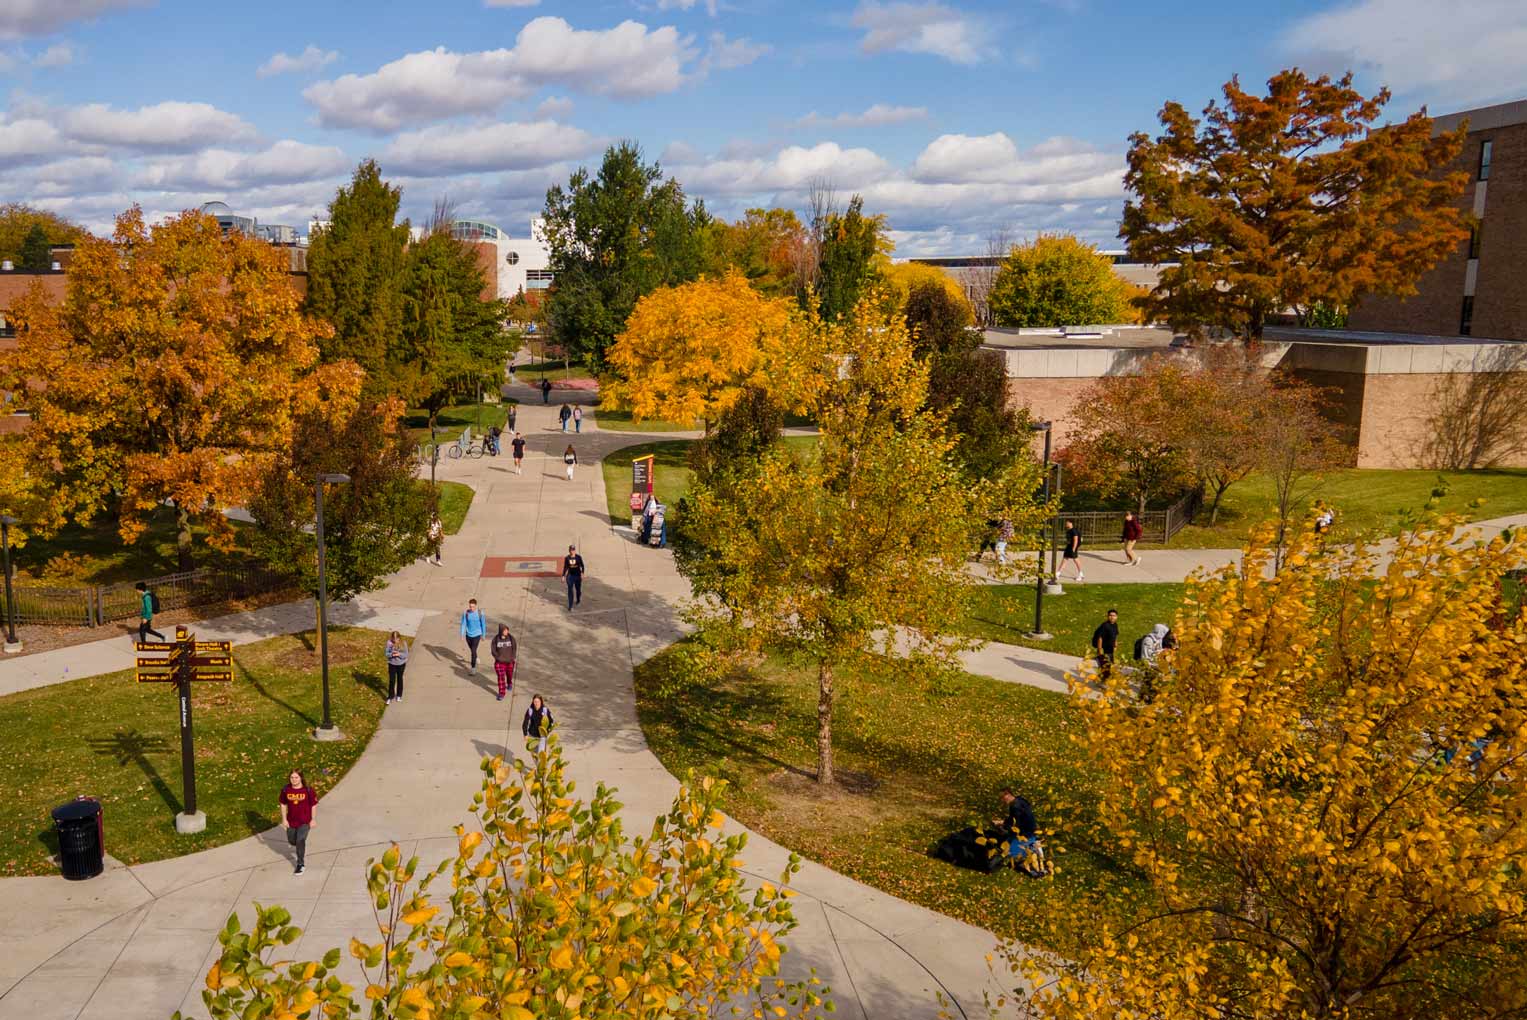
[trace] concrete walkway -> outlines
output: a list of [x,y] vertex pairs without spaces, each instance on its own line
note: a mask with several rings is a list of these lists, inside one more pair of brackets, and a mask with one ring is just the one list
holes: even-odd
[[[650,437],[601,431],[586,417],[583,436],[563,437],[548,409],[523,386],[519,426],[530,441],[523,476],[515,476],[508,457],[449,462],[441,475],[472,483],[479,491],[461,533],[447,543],[443,566],[417,564],[403,570],[373,602],[375,613],[410,612],[418,630],[403,703],[389,707],[371,744],[337,788],[322,792],[305,875],[293,875],[279,831],[153,865],[111,868],[98,879],[73,884],[54,877],[0,879],[0,1020],[163,1019],[179,1008],[201,1017],[200,983],[216,952],[216,933],[235,908],[248,923],[252,901],[285,905],[307,932],[291,953],[301,959],[374,933],[363,882],[363,863],[394,839],[429,863],[452,854],[451,826],[467,819],[481,755],[511,753],[520,747],[518,726],[530,693],[543,693],[558,717],[573,775],[586,790],[599,779],[619,789],[628,832],[643,832],[669,805],[678,783],[648,750],[635,716],[632,667],[680,636],[674,605],[688,591],[668,552],[639,547],[610,528],[598,459],[603,453]],[[794,884],[800,928],[788,939],[787,974],[798,977],[813,967],[833,991],[840,1016],[877,1020],[937,1017],[939,993],[952,997],[955,1015],[978,1016],[982,992],[996,990],[984,958],[996,945],[992,934],[909,904],[808,862]],[[519,689],[505,705],[493,699],[491,671],[466,669],[456,613],[474,595],[492,622],[509,621],[521,642]],[[558,556],[577,541],[589,565],[582,605],[570,613],[558,578],[483,578],[485,557]],[[788,855],[782,848],[754,834],[743,857],[748,875],[773,879]],[[573,482],[565,481],[559,454],[571,440],[583,461]],[[360,975],[347,953],[340,973],[352,981]]]

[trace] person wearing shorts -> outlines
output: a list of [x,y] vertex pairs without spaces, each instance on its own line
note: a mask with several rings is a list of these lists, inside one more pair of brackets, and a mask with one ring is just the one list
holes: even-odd
[[1074,567],[1075,573],[1074,578],[1077,582],[1084,580],[1084,573],[1079,560],[1079,553],[1082,542],[1082,536],[1080,530],[1073,520],[1067,519],[1065,523],[1065,544],[1062,554],[1062,562],[1057,577],[1063,571],[1068,563]]
[[522,464],[526,442],[522,435],[516,432],[511,443],[515,473],[522,474]]
[[500,623],[498,630],[491,643],[491,651],[493,658],[498,690],[497,699],[501,702],[512,688],[517,654],[517,645],[516,640],[505,623]]

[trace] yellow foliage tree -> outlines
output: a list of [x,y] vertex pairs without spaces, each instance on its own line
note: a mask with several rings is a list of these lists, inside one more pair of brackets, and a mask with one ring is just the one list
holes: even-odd
[[1192,584],[1175,627],[1181,646],[1154,674],[1147,700],[1118,672],[1100,693],[1077,699],[1086,727],[1081,741],[1098,771],[1102,833],[1148,880],[1149,890],[1056,921],[1077,947],[1063,958],[1010,950],[1010,960],[1040,986],[1029,1005],[1048,1020],[1110,1017],[1233,1020],[1406,1020],[1425,1017],[1519,1018],[1527,1007],[1527,869],[1527,619],[1503,605],[1502,579],[1527,564],[1527,546],[1509,533],[1486,541],[1454,538],[1454,521],[1422,521],[1399,536],[1386,563],[1375,548],[1334,549],[1308,531],[1296,540],[1282,572],[1268,576],[1273,547],[1266,533],[1248,551],[1244,566]]
[[601,382],[601,401],[631,411],[633,419],[656,418],[684,423],[703,421],[706,428],[739,399],[747,385],[764,382],[763,370],[788,341],[793,305],[784,298],[765,298],[734,268],[718,279],[707,278],[677,286],[660,288],[640,300],[606,357],[614,375]]
[[935,266],[916,262],[902,262],[889,265],[883,273],[889,292],[898,308],[904,308],[910,292],[920,284],[932,284],[945,290],[956,303],[970,313],[970,321],[974,321],[974,312],[967,293],[950,274]]
[[31,419],[23,445],[0,447],[0,455],[22,457],[0,475],[26,474],[41,495],[34,529],[48,535],[70,520],[86,523],[112,508],[119,513],[122,540],[137,539],[158,507],[169,503],[177,514],[181,567],[190,566],[192,524],[201,523],[215,546],[231,543],[232,531],[221,511],[244,500],[270,460],[290,443],[296,412],[312,408],[343,416],[355,405],[362,373],[350,361],[317,366],[317,340],[329,327],[300,313],[300,298],[290,283],[286,252],[235,231],[224,236],[214,218],[192,211],[150,227],[136,207],[119,216],[112,239],[84,238],[74,251],[67,298],[56,307],[36,288],[17,305],[18,343],[2,363]]
[[[785,885],[800,866],[793,854],[777,885],[765,882],[750,890],[739,871],[746,835],[722,836],[718,804],[722,785],[709,779],[681,789],[669,812],[655,820],[647,838],[626,839],[613,790],[600,784],[587,804],[574,796],[555,737],[549,750],[531,762],[484,759],[482,792],[474,797],[475,826],[457,828],[458,853],[420,878],[418,858],[405,861],[396,845],[368,865],[367,889],[378,919],[378,942],[352,938],[348,952],[358,961],[373,1020],[698,1020],[728,1014],[775,1018],[817,1016],[828,992],[815,977],[789,984],[778,978],[785,937],[796,925]],[[235,914],[219,938],[224,950],[207,975],[203,1000],[214,1020],[242,1017],[350,1017],[360,1010],[355,984],[340,979],[341,951],[335,947],[320,961],[296,962],[280,955],[300,934],[284,907],[261,908],[252,931],[244,932]],[[450,885],[441,895],[432,888],[441,879]]]

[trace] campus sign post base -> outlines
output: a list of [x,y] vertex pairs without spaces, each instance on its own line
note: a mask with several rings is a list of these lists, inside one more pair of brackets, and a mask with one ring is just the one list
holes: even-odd
[[1046,581],[1044,586],[1045,594],[1053,596],[1066,594],[1063,587],[1058,579]]
[[1047,632],[1041,631],[1030,631],[1025,634],[1025,637],[1031,640],[1046,641],[1053,639],[1053,635]]
[[22,652],[24,646],[21,641],[6,641],[3,646],[4,653],[11,654]]
[[332,742],[344,739],[342,732],[336,727],[333,726],[326,728],[320,726],[315,728],[312,735],[314,740],[321,742]]
[[195,834],[205,830],[207,822],[205,813],[200,810],[193,813],[178,813],[175,818],[175,827],[178,834]]

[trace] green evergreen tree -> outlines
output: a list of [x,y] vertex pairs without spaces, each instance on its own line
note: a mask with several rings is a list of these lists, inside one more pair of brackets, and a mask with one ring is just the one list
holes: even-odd
[[398,343],[403,317],[403,275],[409,235],[408,221],[396,222],[402,191],[383,180],[375,160],[360,163],[348,188],[341,187],[329,207],[329,225],[314,232],[308,252],[308,284],[306,311],[333,324],[335,334],[321,345],[325,360],[352,359],[366,370],[370,392],[396,391],[397,381],[389,361],[390,350]]
[[674,179],[663,180],[659,163],[645,164],[637,144],[625,142],[608,149],[595,176],[582,167],[572,175],[566,188],[556,185],[547,192],[544,231],[555,281],[546,306],[546,319],[554,340],[596,370],[639,299],[657,288],[692,281],[700,274],[703,258],[702,232],[710,220],[702,203],[687,204],[681,185]]
[[862,196],[854,195],[844,213],[827,212],[817,228],[820,235],[820,255],[817,297],[820,314],[829,322],[838,320],[853,311],[860,298],[877,277],[875,260],[880,248],[884,217],[864,215]]
[[23,240],[17,265],[20,270],[27,272],[43,272],[49,269],[52,261],[50,244],[46,231],[40,223],[34,223]]

